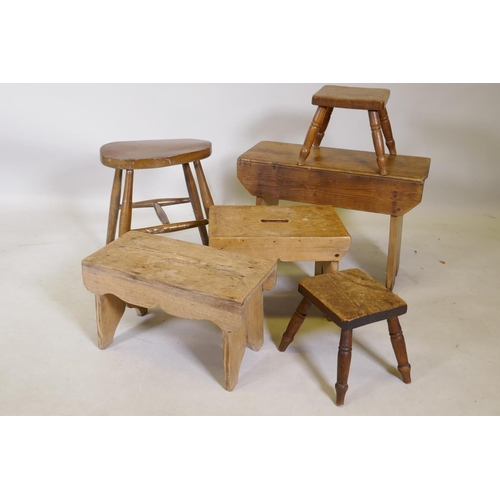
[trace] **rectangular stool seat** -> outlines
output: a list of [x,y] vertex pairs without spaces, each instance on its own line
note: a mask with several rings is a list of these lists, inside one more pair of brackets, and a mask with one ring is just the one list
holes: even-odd
[[129,232],[82,261],[84,286],[96,296],[99,347],[103,349],[112,343],[115,330],[127,304],[147,308],[159,307],[167,313],[181,318],[207,320],[216,324],[222,329],[226,386],[229,391],[236,385],[239,369],[247,341],[253,349],[258,350],[263,342],[263,305],[262,290],[272,289],[276,281],[276,262],[222,251],[165,237],[136,232]]
[[350,247],[351,237],[332,206],[306,206],[212,206],[209,214],[210,226],[210,247],[244,253],[255,257],[292,262],[301,261],[317,261],[338,262],[346,253]]

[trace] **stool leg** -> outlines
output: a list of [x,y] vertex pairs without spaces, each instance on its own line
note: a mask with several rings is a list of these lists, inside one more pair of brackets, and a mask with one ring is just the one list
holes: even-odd
[[324,120],[327,113],[328,108],[320,106],[318,106],[307,134],[302,148],[300,152],[299,157],[298,165],[304,165],[306,160],[310,153],[311,148],[316,139],[316,137],[322,126]]
[[206,216],[208,219],[209,211],[210,207],[214,205],[213,199],[211,195],[202,166],[200,161],[196,160],[194,163],[195,170],[198,181],[198,185],[199,185]]
[[352,348],[352,336],[353,330],[342,330],[339,346],[338,354],[337,377],[337,383],[335,384],[336,396],[336,402],[337,406],[343,406],[345,395],[348,389],[348,377],[350,368]]
[[123,315],[126,305],[122,300],[115,296],[109,294],[100,296],[96,294],[96,314],[98,338],[98,347],[103,350],[113,342],[114,335],[118,324]]
[[275,206],[279,205],[279,199],[271,198],[266,198],[256,197],[256,205],[259,206]]
[[222,330],[223,353],[225,380],[225,389],[232,392],[238,381],[238,377],[241,364],[245,351],[247,338],[246,333],[246,329],[243,321],[242,327],[235,331],[226,330]]
[[278,348],[279,351],[284,352],[287,348],[290,343],[294,340],[295,335],[298,331],[302,325],[306,317],[311,306],[311,302],[307,299],[303,298],[297,309],[291,319],[288,325],[286,330],[282,336],[281,342]]
[[384,146],[384,140],[381,128],[380,117],[378,111],[369,111],[369,119],[372,132],[372,136],[376,154],[377,160],[381,175],[387,175],[387,169]]
[[122,177],[123,169],[115,169],[114,177],[111,194],[108,220],[108,224],[106,244],[108,244],[115,240],[117,226],[121,192],[122,182]]
[[319,262],[315,262],[315,276],[330,273],[337,272],[339,268],[339,262],[337,261],[328,261],[324,262],[318,261]]
[[392,291],[394,287],[397,274],[399,269],[402,237],[403,221],[403,216],[391,216],[390,225],[388,252],[386,276],[386,288]]
[[245,304],[244,315],[244,319],[247,338],[247,342],[252,350],[257,351],[262,347],[264,341],[264,337],[263,333],[264,329],[263,306],[263,294],[262,289],[257,289],[247,301]]
[[393,348],[398,364],[398,369],[401,374],[403,381],[407,384],[411,383],[411,378],[410,373],[411,367],[408,360],[406,346],[400,323],[398,317],[388,319],[389,332]]
[[132,198],[133,190],[134,170],[127,170],[126,172],[125,181],[120,218],[119,237],[131,230],[132,210]]
[[381,126],[386,142],[388,148],[391,155],[397,155],[396,149],[395,142],[393,138],[392,130],[387,110],[388,109],[384,108],[378,112],[379,114],[381,122]]
[[[201,204],[199,197],[197,188],[192,174],[191,169],[189,164],[183,164],[183,167],[186,185],[193,209],[196,220],[201,220],[205,219],[202,209]],[[203,225],[198,227],[200,235],[203,245],[208,246],[208,242],[209,243],[207,230],[205,225]]]
[[327,128],[333,111],[333,107],[329,107],[328,106],[327,111],[320,128],[315,139],[314,144],[315,147],[319,147],[324,137],[325,132]]

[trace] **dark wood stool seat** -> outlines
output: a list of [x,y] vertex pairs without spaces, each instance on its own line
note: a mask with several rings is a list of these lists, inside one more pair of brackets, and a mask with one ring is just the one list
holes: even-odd
[[411,383],[410,371],[405,342],[398,317],[406,313],[407,309],[406,302],[373,279],[361,270],[355,268],[330,274],[325,274],[301,280],[299,284],[299,291],[304,297],[299,305],[282,337],[279,350],[284,352],[303,323],[311,305],[315,305],[320,311],[341,328],[341,334],[338,357],[336,392],[336,404],[340,406],[344,404],[345,394],[348,388],[347,384],[351,358],[353,329],[387,319],[392,344],[398,363],[398,368],[405,383]]
[[[132,214],[132,209],[149,207],[155,209],[156,213],[162,224],[137,230],[152,234],[160,234],[198,227],[203,245],[208,245],[208,235],[206,227],[208,223],[208,211],[213,202],[200,161],[211,155],[211,143],[203,140],[189,139],[171,139],[164,140],[130,141],[109,143],[101,147],[100,154],[101,161],[104,165],[115,169],[115,173],[111,197],[106,244],[115,240],[118,221],[118,215],[120,211],[119,236],[131,230]],[[135,170],[167,167],[182,164],[188,193],[188,197],[164,198],[134,202],[132,198],[134,174]],[[171,223],[162,207],[191,202],[195,217],[193,221]],[[199,193],[189,164],[193,163],[199,187]],[[126,172],[122,195],[122,171]]]

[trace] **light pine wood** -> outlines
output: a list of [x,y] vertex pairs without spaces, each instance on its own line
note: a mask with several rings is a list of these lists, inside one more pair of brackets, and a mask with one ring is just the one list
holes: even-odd
[[210,209],[210,246],[218,249],[244,253],[251,256],[288,262],[307,261],[324,261],[325,269],[336,268],[350,247],[351,240],[348,232],[333,207],[309,205],[299,206],[215,206]]
[[[84,284],[88,290],[98,296],[114,296],[124,303],[134,304],[146,308],[159,307],[173,316],[189,319],[208,320],[218,325],[223,333],[223,355],[225,371],[226,389],[231,390],[235,385],[244,347],[247,341],[253,349],[258,349],[263,341],[262,311],[262,288],[269,289],[276,283],[276,262],[260,259],[168,238],[131,231],[88,257],[82,263]],[[107,314],[108,302],[100,300],[101,315]],[[104,344],[113,340],[108,332]]]
[[104,349],[112,343],[116,329],[123,315],[126,306],[125,302],[113,295],[109,294],[95,296],[96,306],[96,316],[98,339],[98,346],[100,349]]
[[[131,230],[132,222],[132,210],[138,208],[153,208],[162,225],[133,229],[151,234],[163,234],[197,227],[203,244],[208,246],[207,217],[209,208],[213,202],[201,164],[201,160],[211,155],[211,142],[191,139],[180,139],[178,140],[141,141],[116,142],[104,145],[101,149],[101,160],[104,165],[115,168],[115,173],[111,197],[106,244],[115,239],[118,213],[121,209],[119,231],[120,236]],[[161,198],[134,202],[132,198],[134,170],[142,169],[166,167],[182,164],[189,197],[175,198]],[[163,207],[191,202],[196,220],[177,223],[171,223]],[[206,215],[204,214],[197,187],[189,163],[193,162]],[[122,170],[127,170],[121,205],[120,204]]]
[[[428,158],[397,155],[387,155],[387,176],[381,176],[377,169],[375,153],[321,147],[313,148],[306,166],[296,166],[296,158],[300,151],[301,145],[266,141],[257,144],[238,158],[238,178],[246,189],[260,201],[272,200],[277,203],[279,199],[297,202],[324,205],[331,205],[338,208],[351,209],[397,216],[402,229],[402,216],[419,204],[423,195],[424,184],[429,174],[430,162]],[[395,269],[392,255],[400,256],[400,247],[396,245],[399,240],[391,237],[389,243],[387,269],[388,282],[394,287]]]
[[126,141],[109,143],[101,147],[100,152],[100,158],[103,165],[113,168],[117,168],[126,170],[145,169],[165,167],[202,160],[211,155],[211,143],[207,141],[192,139],[169,139],[166,140]]
[[351,358],[353,329],[379,321],[387,320],[392,345],[398,364],[398,368],[405,383],[410,383],[410,367],[407,355],[405,342],[398,317],[407,312],[407,304],[400,298],[359,269],[350,269],[330,274],[324,274],[304,279],[299,282],[299,292],[303,295],[303,299],[290,321],[283,335],[278,349],[283,352],[293,340],[303,323],[311,304],[315,306],[342,329],[338,354],[336,393],[336,405],[343,405],[348,386],[348,380]]

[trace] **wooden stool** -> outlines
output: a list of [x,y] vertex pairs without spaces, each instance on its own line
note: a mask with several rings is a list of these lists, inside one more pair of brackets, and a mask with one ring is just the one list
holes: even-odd
[[391,92],[386,89],[350,87],[326,85],[312,97],[312,104],[318,106],[299,155],[298,165],[304,165],[313,145],[319,148],[330,120],[331,115],[334,108],[358,109],[368,111],[377,163],[382,175],[388,175],[384,146],[384,136],[388,148],[391,155],[396,155],[396,149],[386,106]]
[[210,211],[210,246],[219,249],[223,249],[272,260],[280,260],[285,262],[316,261],[315,274],[337,271],[339,262],[349,249],[351,240],[348,232],[332,206],[299,206],[213,206]]
[[398,317],[407,312],[407,304],[401,299],[378,283],[365,273],[357,269],[351,269],[335,273],[312,277],[301,280],[299,284],[299,291],[304,297],[293,316],[283,336],[279,347],[280,351],[284,352],[293,339],[303,322],[312,303],[330,319],[342,329],[338,353],[337,382],[335,386],[337,394],[336,404],[340,406],[344,404],[351,358],[353,329],[376,322],[384,320],[388,321],[390,337],[403,381],[407,384],[411,382],[410,371],[404,338]]
[[259,143],[239,157],[237,171],[238,178],[249,193],[257,197],[257,205],[277,205],[280,199],[284,200],[321,205],[331,205],[337,208],[351,209],[391,215],[386,278],[386,287],[392,290],[399,267],[403,221],[403,215],[419,204],[422,198],[424,183],[429,173],[430,159],[410,156],[392,155],[387,157],[387,176],[379,175],[375,153],[322,147],[313,148],[307,163],[303,166],[297,165],[297,158],[301,150],[301,145],[265,141]]
[[221,327],[226,390],[232,390],[237,383],[239,371],[247,342],[253,350],[259,350],[263,343],[263,290],[272,289],[276,281],[276,263],[181,241],[137,232],[129,232],[82,261],[83,281],[86,288],[96,295],[96,310],[99,348],[104,349],[112,343],[115,331],[128,302],[146,308],[159,307],[167,313],[177,317],[210,321]]
[[[198,227],[203,244],[208,246],[208,235],[206,230],[208,211],[213,202],[200,161],[210,156],[211,152],[211,143],[207,141],[188,139],[177,139],[175,140],[164,140],[117,142],[107,144],[101,147],[100,153],[101,161],[104,165],[115,169],[115,173],[111,195],[106,244],[111,243],[115,239],[118,220],[118,213],[121,209],[119,229],[120,236],[131,230],[132,208],[153,207],[163,225],[139,229],[141,231],[152,234],[158,234]],[[189,197],[155,199],[137,202],[132,202],[133,183],[135,170],[165,167],[182,164]],[[162,207],[191,202],[196,220],[176,223],[171,223]],[[193,161],[204,207],[207,216],[204,215],[195,181],[190,166]],[[124,188],[122,197],[122,170],[126,171]]]

